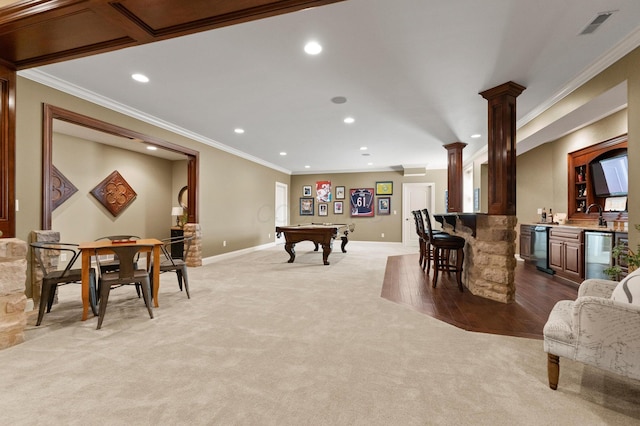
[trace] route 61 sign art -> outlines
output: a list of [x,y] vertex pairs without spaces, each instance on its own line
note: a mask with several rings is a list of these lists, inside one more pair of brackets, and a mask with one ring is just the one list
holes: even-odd
[[357,189],[350,189],[350,198],[351,216],[364,217],[374,217],[374,188],[359,188]]

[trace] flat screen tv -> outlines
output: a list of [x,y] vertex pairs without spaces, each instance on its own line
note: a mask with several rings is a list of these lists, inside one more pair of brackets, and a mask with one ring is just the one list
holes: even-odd
[[591,163],[591,174],[593,185],[594,195],[598,197],[605,197],[626,196],[628,192],[628,159],[626,154],[618,156],[604,159]]

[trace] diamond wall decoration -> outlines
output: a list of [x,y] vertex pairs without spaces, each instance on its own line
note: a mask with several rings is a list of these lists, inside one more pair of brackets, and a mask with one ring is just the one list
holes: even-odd
[[90,192],[115,218],[136,198],[137,194],[120,174],[116,170],[107,177]]
[[79,190],[52,164],[50,181],[51,185],[50,189],[52,210],[54,210]]

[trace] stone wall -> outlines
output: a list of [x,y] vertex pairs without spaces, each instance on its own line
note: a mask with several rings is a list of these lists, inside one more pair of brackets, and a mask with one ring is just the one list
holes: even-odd
[[27,266],[27,243],[15,238],[0,239],[0,350],[24,342],[24,331],[27,321],[25,310],[27,300],[25,293]]
[[472,236],[472,230],[466,227],[457,219],[456,224],[456,231],[452,230],[450,226],[445,226],[447,231],[466,239],[463,282],[472,294],[489,299],[505,303],[515,302],[515,269],[517,262],[515,255],[516,245],[516,232],[517,216],[478,214],[476,220],[476,237]]

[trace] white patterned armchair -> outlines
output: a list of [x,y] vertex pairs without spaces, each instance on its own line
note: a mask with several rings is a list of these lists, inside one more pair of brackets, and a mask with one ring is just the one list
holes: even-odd
[[557,389],[559,374],[559,357],[564,357],[631,378],[640,380],[640,304],[637,296],[632,302],[628,287],[622,288],[625,280],[637,280],[633,285],[640,284],[640,273],[636,270],[621,282],[598,279],[587,279],[580,285],[577,299],[573,301],[566,300],[560,301],[555,305],[544,328],[544,351],[548,353],[548,376],[550,389]]

